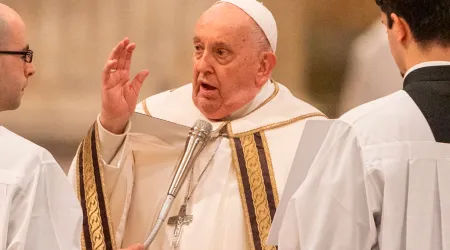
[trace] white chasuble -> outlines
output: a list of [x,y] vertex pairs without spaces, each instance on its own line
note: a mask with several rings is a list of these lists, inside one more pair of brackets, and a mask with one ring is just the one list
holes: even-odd
[[[199,118],[213,124],[213,136],[194,163],[192,182],[189,177],[184,184],[169,213],[169,217],[176,216],[182,206],[188,187],[197,184],[186,208],[186,214],[192,216],[192,220],[184,225],[177,249],[187,250],[256,249],[275,249],[265,243],[278,201],[278,197],[282,193],[302,132],[306,119],[324,119],[323,114],[308,104],[297,99],[282,84],[268,83],[262,91],[268,91],[267,97],[246,110],[221,122],[210,121],[199,112],[192,102],[192,86],[189,84],[172,91],[168,91],[146,99],[138,107],[125,136],[114,136],[105,131],[97,121],[91,130],[90,139],[84,139],[85,149],[79,151],[78,157],[91,149],[96,149],[103,161],[99,160],[96,166],[85,166],[81,160],[75,161],[71,168],[71,175],[76,187],[85,184],[75,177],[84,173],[83,169],[95,168],[99,169],[98,182],[93,177],[88,182],[99,183],[97,196],[104,198],[104,212],[99,205],[97,218],[108,220],[104,225],[108,230],[108,235],[103,236],[103,241],[115,242],[115,247],[125,247],[135,243],[143,243],[154,223],[167,193],[177,161],[181,154],[190,128]],[[149,249],[171,249],[175,228],[166,222]],[[86,146],[86,141],[93,142]],[[97,147],[91,147],[96,143]]]

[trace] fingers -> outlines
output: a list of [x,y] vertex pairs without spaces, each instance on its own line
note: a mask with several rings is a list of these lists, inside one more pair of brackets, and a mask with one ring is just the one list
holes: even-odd
[[108,60],[112,60],[116,59],[119,60],[121,53],[124,50],[125,46],[125,42],[127,39],[126,37],[125,39],[121,41],[115,46],[111,52]]
[[131,61],[133,53],[136,47],[136,44],[134,43],[130,44],[129,44],[125,50],[125,57],[124,68],[125,70],[129,70],[130,69]]
[[131,51],[133,50],[135,46],[134,43],[130,44],[128,38],[124,39],[124,46],[120,54],[120,56],[118,62],[118,69],[124,69],[125,63],[127,56],[127,51],[131,49]]
[[111,72],[112,69],[116,69],[118,61],[115,59],[113,60],[108,60],[104,67],[103,72],[103,78],[106,83],[109,80]]

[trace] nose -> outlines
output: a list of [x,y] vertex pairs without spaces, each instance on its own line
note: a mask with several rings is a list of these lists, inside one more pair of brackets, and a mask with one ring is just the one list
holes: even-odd
[[34,64],[32,63],[27,63],[25,69],[25,76],[28,78],[35,74],[36,70]]
[[204,52],[200,58],[196,58],[194,59],[195,61],[194,66],[195,64],[195,69],[200,73],[204,74],[213,73],[214,71],[213,67],[211,63],[212,58],[211,57],[209,54],[210,53]]

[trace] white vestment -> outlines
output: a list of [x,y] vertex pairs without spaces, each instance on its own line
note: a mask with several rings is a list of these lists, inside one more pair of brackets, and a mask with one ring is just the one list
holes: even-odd
[[21,137],[11,132],[4,127],[0,127],[0,150],[1,154],[0,161],[0,250],[80,250],[80,236],[82,221],[82,213],[79,203],[71,186],[63,171],[48,151]]
[[[123,143],[124,135],[112,135],[99,126],[100,141],[102,145],[103,159],[109,164],[105,166],[105,181],[110,199],[112,220],[116,234],[116,244],[123,247],[136,243],[142,243],[148,235],[166,195],[174,168],[174,162],[167,159],[176,159],[180,153],[170,141],[148,136],[129,133]],[[243,250],[249,249],[249,241],[236,173],[232,163],[232,150],[229,137],[219,137],[208,144],[199,156],[194,166],[194,181],[212,157],[211,164],[200,181],[188,205],[187,214],[193,215],[192,223],[184,227],[179,247],[182,250],[219,250],[224,249]],[[324,119],[319,111],[308,104],[297,99],[283,86],[279,84],[267,83],[254,100],[231,116],[231,130],[235,134],[250,132],[254,130],[263,131],[267,140],[278,191],[281,195],[306,119]],[[189,84],[173,91],[168,91],[148,98],[138,106],[137,112],[151,114],[151,116],[188,127],[192,127],[198,118],[208,121],[192,103],[192,86]],[[171,249],[170,244],[175,229],[165,223],[154,242],[148,249]],[[177,215],[184,198],[189,180],[188,178],[173,205],[169,216]],[[162,147],[166,153],[150,158],[151,151],[159,151]],[[215,131],[224,123],[210,121]],[[74,176],[73,164],[69,175]]]
[[339,250],[368,250],[372,249],[397,250],[450,249],[450,219],[450,196],[448,192],[450,188],[450,145],[436,142],[430,127],[421,111],[407,92],[402,90],[388,96],[361,106],[349,112],[334,122],[302,185],[292,197],[285,214],[282,226],[279,232],[279,250],[286,250]]

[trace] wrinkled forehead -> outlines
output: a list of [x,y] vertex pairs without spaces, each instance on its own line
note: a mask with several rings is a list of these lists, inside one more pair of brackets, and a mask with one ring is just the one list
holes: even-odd
[[217,39],[226,41],[243,40],[251,34],[252,28],[257,25],[254,20],[243,11],[234,5],[227,3],[219,3],[214,5],[209,9],[203,13],[196,23],[195,32],[195,37],[207,39]]

